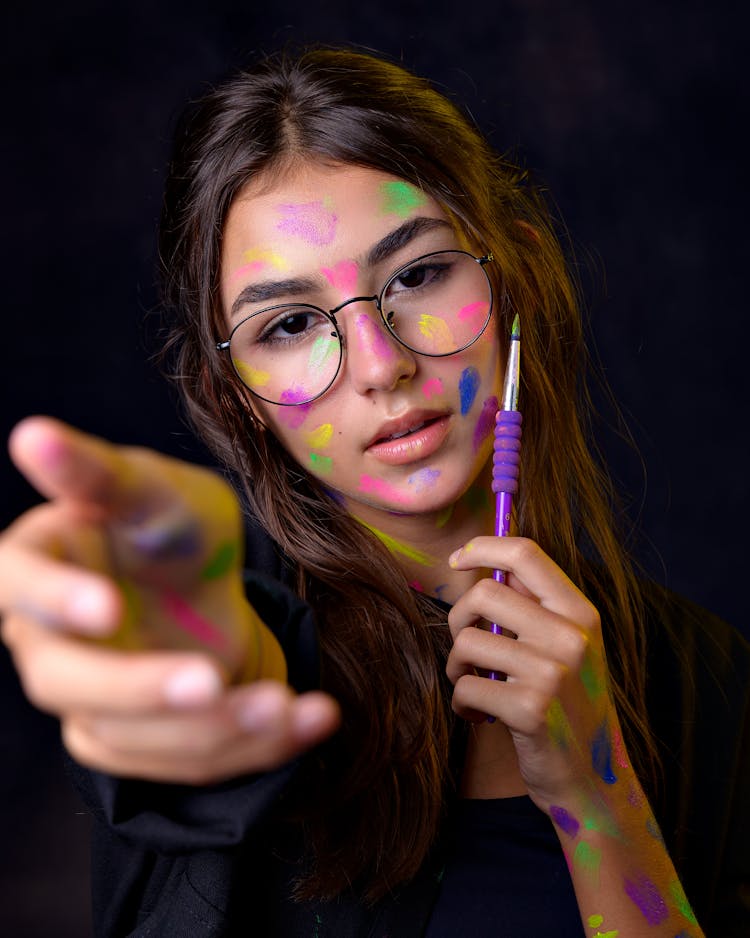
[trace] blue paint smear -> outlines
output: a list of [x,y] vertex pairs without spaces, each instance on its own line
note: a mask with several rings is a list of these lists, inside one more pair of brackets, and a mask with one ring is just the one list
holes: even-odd
[[461,374],[459,382],[460,404],[461,414],[466,415],[471,408],[479,388],[480,382],[479,374],[476,368],[472,367],[467,367]]
[[612,769],[612,757],[611,742],[606,719],[598,729],[592,742],[591,751],[593,769],[606,784],[614,784],[617,780]]

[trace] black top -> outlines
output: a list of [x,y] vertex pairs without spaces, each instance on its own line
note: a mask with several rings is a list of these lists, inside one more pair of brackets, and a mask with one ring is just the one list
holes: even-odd
[[[525,797],[486,802],[457,802],[448,816],[440,847],[411,882],[370,909],[349,893],[330,903],[293,903],[288,897],[301,849],[296,828],[279,823],[276,811],[299,765],[293,762],[277,771],[202,788],[118,779],[71,765],[74,780],[94,815],[93,887],[95,932],[98,938],[191,938],[235,936],[337,938],[366,935],[375,938],[518,936],[582,936],[582,927],[561,851],[550,821]],[[673,595],[651,589],[649,602],[648,707],[664,765],[664,781],[652,807],[695,913],[710,938],[747,938],[750,931],[750,648],[742,636],[716,617]],[[248,597],[266,623],[276,632],[288,660],[291,685],[301,692],[318,685],[317,639],[311,611],[283,585],[284,570],[264,534],[256,532],[248,556],[263,559],[264,571],[247,574]]]

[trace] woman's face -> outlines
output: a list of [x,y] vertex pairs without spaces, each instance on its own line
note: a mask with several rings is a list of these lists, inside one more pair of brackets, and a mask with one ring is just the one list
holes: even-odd
[[[406,514],[440,511],[464,494],[486,464],[492,448],[494,422],[503,369],[494,314],[479,340],[462,352],[440,358],[418,355],[398,343],[385,327],[374,302],[360,301],[345,306],[336,315],[344,341],[344,360],[335,382],[319,399],[297,406],[284,406],[253,398],[253,409],[299,464],[341,497],[352,514],[367,514],[365,507]],[[270,185],[259,179],[246,187],[230,207],[223,238],[221,266],[221,295],[227,335],[237,323],[258,310],[279,304],[307,302],[328,310],[353,297],[377,295],[390,275],[399,267],[428,252],[470,249],[438,203],[411,185],[379,171],[351,165],[325,165],[314,163],[295,169]]]

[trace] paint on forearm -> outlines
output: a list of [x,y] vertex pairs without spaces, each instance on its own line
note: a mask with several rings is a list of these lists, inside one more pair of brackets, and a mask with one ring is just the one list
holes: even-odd
[[649,925],[656,925],[666,920],[670,914],[665,901],[655,884],[645,876],[641,876],[636,880],[624,879],[624,889],[626,894],[639,910]]
[[576,847],[573,857],[574,866],[581,870],[593,884],[598,885],[601,860],[601,850],[585,841],[580,841]]
[[591,756],[592,766],[597,775],[607,784],[613,784],[618,780],[612,769],[612,749],[608,722],[605,718],[597,730],[591,745]]
[[675,880],[669,884],[670,894],[680,914],[692,924],[697,925],[697,920],[690,904],[679,881]]
[[564,808],[552,805],[550,809],[550,815],[554,823],[566,834],[571,837],[575,838],[579,832],[580,824],[578,820]]
[[589,927],[598,929],[592,938],[618,938],[619,934],[619,930],[612,930],[605,932],[599,931],[600,926],[604,925],[604,917],[599,914],[589,915],[587,922]]

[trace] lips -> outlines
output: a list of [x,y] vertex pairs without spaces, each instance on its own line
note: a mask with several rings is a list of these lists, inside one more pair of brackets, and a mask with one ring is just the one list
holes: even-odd
[[378,461],[393,465],[400,465],[426,458],[434,453],[442,444],[448,434],[450,422],[450,414],[429,411],[413,411],[400,418],[384,422],[366,447],[367,453]]

